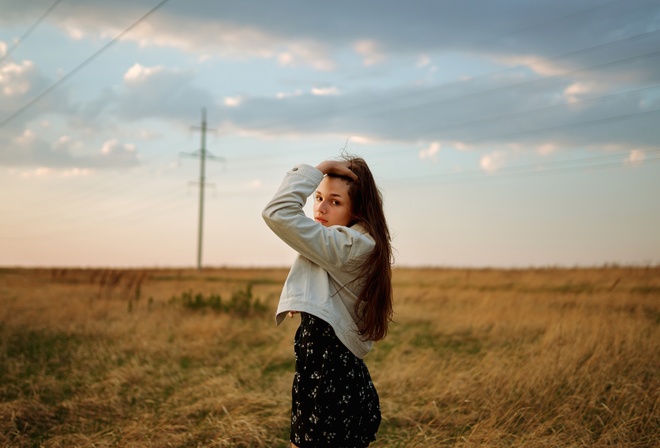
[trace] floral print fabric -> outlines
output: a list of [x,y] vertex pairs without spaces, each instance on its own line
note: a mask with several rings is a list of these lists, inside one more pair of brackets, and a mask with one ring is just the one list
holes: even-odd
[[331,326],[321,319],[306,313],[301,313],[301,323],[296,333],[295,342],[296,368],[292,390],[291,442],[301,448],[313,447],[354,448],[367,447],[375,438],[381,419],[379,399],[365,363],[351,352],[340,342]]

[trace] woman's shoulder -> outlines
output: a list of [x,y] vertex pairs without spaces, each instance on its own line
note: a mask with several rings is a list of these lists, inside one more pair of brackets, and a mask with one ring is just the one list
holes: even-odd
[[375,239],[371,236],[367,229],[360,223],[357,223],[349,227],[337,227],[350,235],[353,244],[362,246],[367,251],[371,251],[376,245]]

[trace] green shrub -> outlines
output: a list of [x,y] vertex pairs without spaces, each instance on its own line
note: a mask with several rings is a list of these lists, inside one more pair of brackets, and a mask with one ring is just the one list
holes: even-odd
[[254,313],[260,313],[266,311],[266,306],[261,303],[259,299],[254,298],[252,292],[252,284],[248,284],[245,290],[238,290],[233,293],[229,301],[223,301],[219,294],[212,293],[206,296],[202,293],[195,293],[191,290],[185,291],[179,296],[173,295],[169,303],[180,304],[185,308],[192,310],[202,310],[209,309],[215,312],[220,312],[243,315]]

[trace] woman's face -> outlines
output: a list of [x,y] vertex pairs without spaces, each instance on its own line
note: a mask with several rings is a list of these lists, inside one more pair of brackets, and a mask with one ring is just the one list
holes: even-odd
[[351,201],[348,193],[349,187],[345,180],[335,177],[325,176],[319,185],[315,194],[314,211],[314,219],[318,222],[327,227],[335,225],[348,226],[352,220],[351,207]]

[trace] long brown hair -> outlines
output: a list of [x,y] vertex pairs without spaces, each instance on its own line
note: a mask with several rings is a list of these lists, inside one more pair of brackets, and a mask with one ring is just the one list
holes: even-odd
[[348,193],[351,200],[351,211],[354,219],[353,223],[361,223],[376,242],[375,249],[365,257],[358,272],[358,281],[362,287],[361,291],[355,304],[355,312],[359,319],[360,335],[374,341],[382,340],[388,332],[388,325],[393,316],[392,271],[392,258],[391,239],[384,213],[382,195],[366,162],[360,157],[346,156],[342,157],[351,164],[350,168],[358,177],[357,181],[343,177],[349,185]]

